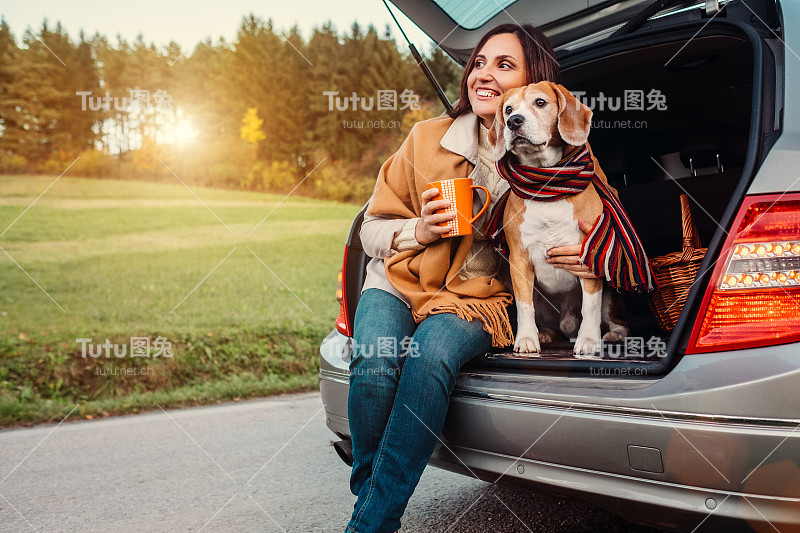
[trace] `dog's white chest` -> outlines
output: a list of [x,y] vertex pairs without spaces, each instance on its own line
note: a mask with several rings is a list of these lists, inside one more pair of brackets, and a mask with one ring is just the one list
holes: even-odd
[[578,281],[577,277],[562,269],[554,267],[546,262],[546,250],[555,247],[580,244],[582,237],[577,221],[574,215],[574,207],[572,203],[566,200],[559,200],[551,202],[538,202],[530,200],[525,200],[525,210],[521,227],[521,238],[523,246],[527,249],[533,266],[537,282],[550,292],[563,292],[572,288]]

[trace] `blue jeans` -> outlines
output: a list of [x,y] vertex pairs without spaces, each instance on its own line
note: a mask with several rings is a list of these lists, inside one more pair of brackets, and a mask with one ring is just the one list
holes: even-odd
[[396,297],[381,289],[368,289],[362,295],[356,312],[354,333],[355,349],[351,365],[348,412],[354,460],[350,483],[351,492],[358,497],[347,529],[348,533],[381,533],[399,530],[401,518],[442,431],[452,391],[460,368],[475,356],[485,353],[491,348],[491,338],[478,320],[467,322],[452,314],[431,315],[417,326],[408,307]]

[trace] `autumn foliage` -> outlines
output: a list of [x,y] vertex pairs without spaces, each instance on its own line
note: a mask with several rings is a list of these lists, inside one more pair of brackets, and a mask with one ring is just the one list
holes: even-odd
[[[243,18],[234,42],[205,40],[188,53],[173,42],[163,49],[144,42],[141,36],[131,43],[119,38],[113,44],[102,34],[73,40],[58,23],[54,28],[45,21],[37,33],[26,30],[18,41],[5,21],[0,22],[0,173],[59,174],[69,167],[69,175],[105,178],[175,180],[218,187],[276,191],[299,189],[297,193],[346,201],[362,201],[369,197],[379,165],[398,146],[414,121],[438,115],[444,110],[413,59],[395,42],[388,28],[381,34],[371,26],[365,31],[356,24],[341,34],[329,23],[313,30],[306,40],[295,27],[284,33],[268,22],[251,15]],[[451,99],[455,98],[461,69],[437,48],[427,61]]]

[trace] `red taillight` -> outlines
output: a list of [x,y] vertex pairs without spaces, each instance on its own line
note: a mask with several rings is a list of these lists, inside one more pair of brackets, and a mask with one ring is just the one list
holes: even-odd
[[687,353],[698,353],[763,346],[800,341],[800,193],[779,195],[763,195],[747,197],[732,226],[735,230],[728,235],[712,275],[688,344]]
[[348,247],[345,246],[343,265],[342,269],[338,272],[336,298],[340,305],[340,312],[335,322],[336,329],[345,336],[352,337],[352,329],[348,313],[346,285],[346,272]]

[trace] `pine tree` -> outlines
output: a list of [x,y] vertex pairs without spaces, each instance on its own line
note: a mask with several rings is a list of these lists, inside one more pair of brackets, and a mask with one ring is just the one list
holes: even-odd
[[20,106],[23,96],[17,83],[17,78],[21,75],[19,65],[21,52],[17,46],[15,39],[5,19],[0,16],[0,155],[7,154],[20,155],[21,146],[25,141],[27,134],[24,128],[25,120],[25,113]]

